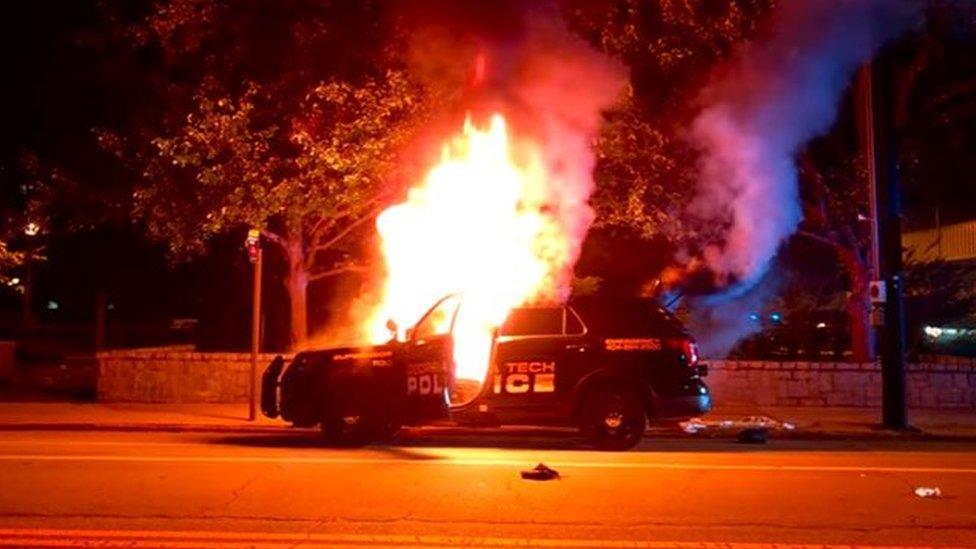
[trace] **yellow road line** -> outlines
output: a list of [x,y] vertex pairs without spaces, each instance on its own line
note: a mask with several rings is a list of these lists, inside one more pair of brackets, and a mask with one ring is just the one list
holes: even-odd
[[507,548],[516,547],[539,548],[562,547],[570,548],[689,549],[912,549],[932,546],[889,546],[691,541],[657,541],[527,538],[475,537],[432,535],[285,533],[202,531],[126,530],[0,529],[0,546],[13,547],[96,547],[105,548],[222,549],[237,547],[253,547],[263,549],[337,547],[385,546],[390,547],[464,547]]
[[[0,454],[0,461],[79,462],[222,463],[323,465],[387,465],[394,464],[416,466],[483,466],[522,467],[532,460],[463,458],[440,455],[429,456],[424,459],[332,457],[273,456],[198,456],[172,455],[52,454]],[[948,467],[919,467],[842,465],[834,466],[825,465],[819,466],[810,465],[674,463],[656,462],[617,462],[551,461],[548,465],[561,468],[681,470],[782,472],[895,473],[976,474],[976,468]]]

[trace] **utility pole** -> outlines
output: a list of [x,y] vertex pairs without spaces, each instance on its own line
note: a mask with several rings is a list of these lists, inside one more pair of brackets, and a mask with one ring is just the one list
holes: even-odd
[[884,324],[882,304],[877,289],[881,286],[878,281],[880,277],[880,258],[878,229],[877,172],[875,149],[873,86],[872,82],[873,76],[872,64],[870,60],[858,70],[856,84],[856,107],[860,148],[864,157],[869,196],[869,214],[867,219],[870,229],[871,286],[868,291],[871,299],[869,318],[869,326],[868,358],[875,361],[878,357],[878,336]]
[[249,260],[253,266],[251,358],[249,381],[249,410],[248,419],[253,422],[256,418],[257,398],[258,355],[260,350],[261,318],[261,297],[263,253],[260,244],[260,231],[253,229],[248,232],[245,244]]
[[872,190],[873,259],[876,267],[874,300],[881,305],[883,322],[880,336],[880,351],[882,382],[882,423],[884,427],[895,430],[908,429],[906,382],[903,255],[901,236],[901,200],[897,164],[897,137],[894,125],[893,81],[889,64],[868,63],[862,85],[870,87],[864,95],[867,141],[872,145],[866,152],[869,162],[869,177]]
[[[868,61],[858,72],[856,85],[858,92],[857,100],[859,115],[859,131],[861,138],[861,146],[865,161],[867,180],[869,187],[869,216],[871,240],[871,259],[872,279],[877,280],[880,275],[880,261],[878,223],[877,174],[874,127],[873,77],[872,62]],[[877,308],[873,308],[871,318],[873,326],[879,327],[883,325],[881,316],[873,313],[879,312]],[[874,356],[874,348],[871,355]]]

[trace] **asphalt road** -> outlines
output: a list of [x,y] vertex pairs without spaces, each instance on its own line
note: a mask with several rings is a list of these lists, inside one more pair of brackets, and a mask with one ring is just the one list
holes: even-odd
[[[561,433],[411,434],[395,445],[343,450],[321,447],[313,434],[266,435],[40,432],[0,432],[0,546],[192,547],[438,546],[523,547],[654,547],[747,548],[835,544],[976,546],[976,444],[921,442],[855,442],[773,441],[763,446],[746,446],[727,441],[648,440],[635,451],[617,454],[581,450],[576,438]],[[541,461],[558,470],[563,478],[545,482],[522,480],[518,472]],[[942,498],[921,499],[912,492],[918,486],[939,486]]]

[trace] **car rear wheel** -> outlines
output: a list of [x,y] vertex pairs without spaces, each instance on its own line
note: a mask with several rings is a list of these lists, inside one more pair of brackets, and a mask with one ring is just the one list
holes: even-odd
[[608,385],[595,388],[586,395],[580,408],[580,430],[593,446],[601,450],[622,451],[634,447],[643,436],[646,426],[646,413],[639,397],[635,392],[624,387]]

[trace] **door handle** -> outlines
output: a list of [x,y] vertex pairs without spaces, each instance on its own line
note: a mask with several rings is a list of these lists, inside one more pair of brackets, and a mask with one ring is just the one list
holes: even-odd
[[590,345],[586,344],[569,344],[565,346],[565,350],[580,352],[584,352],[590,348]]

